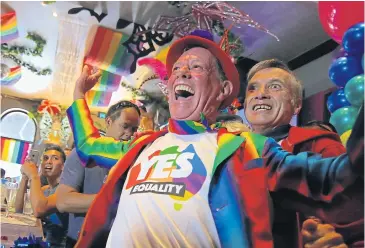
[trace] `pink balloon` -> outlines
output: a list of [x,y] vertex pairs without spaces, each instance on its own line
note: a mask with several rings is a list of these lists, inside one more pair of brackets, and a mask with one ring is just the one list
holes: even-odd
[[338,43],[341,44],[344,33],[353,25],[364,21],[364,1],[340,1],[336,2],[332,1],[320,1],[318,4],[319,17],[323,27],[330,37]]

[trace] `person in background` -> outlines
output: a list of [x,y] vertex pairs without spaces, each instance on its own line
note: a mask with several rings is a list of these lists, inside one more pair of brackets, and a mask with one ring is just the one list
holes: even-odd
[[60,177],[63,169],[66,158],[66,156],[62,148],[56,145],[49,145],[45,150],[42,156],[41,169],[41,174],[47,177],[48,185],[42,187],[40,177],[37,166],[32,162],[27,160],[21,167],[22,178],[18,192],[17,192],[15,208],[16,212],[21,213],[23,212],[24,200],[24,195],[26,192],[28,181],[30,181],[30,200],[34,216],[41,219],[43,230],[46,238],[46,242],[49,242],[51,247],[65,247],[66,241],[66,235],[68,227],[68,214],[59,213],[56,207],[56,190],[59,184]]
[[[321,154],[324,157],[332,157],[337,156],[346,152],[345,148],[342,144],[340,138],[331,124],[318,122],[313,122],[305,127],[293,127],[289,124],[293,116],[299,114],[302,106],[302,85],[285,63],[275,59],[271,59],[257,63],[249,72],[247,78],[248,84],[244,106],[246,118],[255,133],[274,138],[281,145],[284,150],[297,154],[300,152],[308,151]],[[279,201],[274,201],[275,213],[275,219],[273,227],[273,231],[275,247],[285,248],[286,247],[296,247],[301,241],[297,226],[300,224],[297,221],[299,215],[280,207],[280,202],[284,198],[273,197]],[[332,224],[344,237],[345,241],[350,244],[359,242],[363,242],[363,196],[355,194],[357,205],[344,205],[343,209],[354,209],[352,216],[338,212],[331,212],[333,218],[325,221],[328,223],[339,223],[343,222],[347,225],[340,225]],[[313,224],[314,219],[309,219],[301,233],[312,234],[307,228],[315,225],[318,229],[318,232],[328,232],[327,239],[322,239],[322,242],[336,242],[336,239],[332,239],[334,232],[334,228],[329,228],[327,224],[316,223],[318,225]],[[359,180],[356,182],[359,187],[363,188],[363,181]],[[336,204],[344,203],[347,200],[343,199]],[[310,240],[307,235],[305,241]]]
[[1,179],[4,179],[5,177],[6,172],[5,169],[1,168]]
[[[69,227],[67,235],[67,243],[66,247],[74,247],[77,241],[78,235],[89,207],[105,181],[108,174],[108,169],[97,166],[84,167],[81,162],[74,149],[68,157],[63,172],[61,176],[60,185],[57,191],[57,207],[60,212],[69,212]],[[141,113],[138,107],[134,104],[128,101],[120,101],[109,108],[106,115],[106,131],[105,136],[110,137],[115,140],[122,140],[127,142],[138,128]]]

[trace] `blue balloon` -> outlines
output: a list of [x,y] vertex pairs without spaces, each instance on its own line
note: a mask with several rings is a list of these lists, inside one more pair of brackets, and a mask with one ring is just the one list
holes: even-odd
[[345,33],[343,37],[342,44],[344,49],[350,54],[358,55],[363,53],[364,51],[364,28],[365,24],[363,23],[359,23],[350,27]]
[[328,97],[327,102],[327,106],[328,110],[332,113],[338,109],[347,106],[351,106],[351,105],[346,98],[344,89],[340,88],[342,89],[337,89],[336,91],[332,92],[332,94]]
[[363,70],[359,62],[359,58],[354,56],[350,56],[346,57],[341,57],[334,61],[331,66],[329,70],[329,76],[332,82],[341,88],[345,86],[348,81],[355,76],[361,74]]

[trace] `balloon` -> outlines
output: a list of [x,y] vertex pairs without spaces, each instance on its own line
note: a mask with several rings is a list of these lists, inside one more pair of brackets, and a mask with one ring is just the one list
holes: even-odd
[[346,144],[351,134],[352,130],[352,129],[349,130],[343,133],[340,137],[341,141],[344,146],[346,146]]
[[355,1],[337,1],[339,2],[331,1],[320,1],[318,4],[319,17],[321,22],[324,29],[329,35],[333,39],[340,44],[342,40],[344,33],[353,25],[364,21],[364,1],[353,2]]
[[344,90],[346,98],[347,98],[348,102],[355,106],[360,107],[364,100],[364,74],[362,74],[354,77],[348,81],[346,85]]
[[364,23],[360,23],[350,27],[344,34],[342,44],[344,49],[350,54],[360,54],[364,52],[364,28],[365,24]]
[[359,60],[357,57],[351,56],[347,56],[349,57],[341,57],[337,59],[337,60],[333,62],[329,70],[329,76],[333,83],[340,87],[344,87],[347,82],[352,78],[357,75],[362,74],[363,71],[360,65]]
[[364,71],[364,56],[363,54],[361,62],[362,68]]
[[344,89],[340,88],[342,89],[337,89],[336,91],[332,92],[332,94],[328,97],[327,102],[327,106],[328,110],[332,113],[338,109],[347,106],[351,106],[351,105],[346,98],[345,94]]
[[341,135],[345,132],[351,129],[352,129],[354,123],[356,119],[358,113],[358,109],[350,106],[351,107],[344,107],[337,110],[333,113],[332,114],[330,118],[330,123],[335,126],[339,135]]

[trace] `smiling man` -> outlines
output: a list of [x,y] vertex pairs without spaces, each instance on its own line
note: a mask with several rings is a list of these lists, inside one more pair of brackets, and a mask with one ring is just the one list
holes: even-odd
[[[281,190],[288,190],[303,197],[305,201],[312,200],[329,202],[343,190],[353,183],[362,167],[351,163],[347,155],[329,159],[322,159],[317,155],[306,153],[295,156],[281,150],[274,140],[250,132],[232,133],[223,128],[211,130],[210,125],[216,121],[219,110],[229,106],[238,93],[240,84],[238,73],[231,59],[212,39],[212,35],[203,31],[199,31],[173,42],[167,57],[169,104],[171,116],[166,130],[141,134],[129,142],[118,142],[110,138],[100,137],[92,122],[84,97],[86,92],[96,83],[97,77],[85,68],[76,85],[74,93],[75,101],[67,111],[74,134],[76,147],[81,160],[85,163],[94,160],[101,166],[112,168],[107,180],[91,206],[88,212],[76,247],[266,247],[273,247],[273,240],[271,230],[271,203],[268,192],[276,192],[280,195]],[[293,196],[289,198],[298,204],[294,208],[301,211],[301,203]],[[288,166],[295,163],[295,168]]]
[[47,178],[48,185],[42,187],[40,177],[37,166],[32,161],[26,161],[21,168],[22,178],[16,198],[16,212],[22,213],[24,204],[24,195],[26,192],[28,181],[30,181],[30,201],[34,216],[41,219],[42,223],[42,227],[46,237],[46,241],[50,243],[51,247],[56,247],[64,248],[66,243],[66,235],[68,227],[68,214],[58,212],[56,206],[56,190],[59,184],[60,177],[63,169],[66,158],[66,156],[62,148],[56,145],[49,145],[45,150],[42,157],[41,168],[41,174]]
[[[254,132],[273,138],[286,150],[295,154],[306,151],[318,153],[325,157],[330,157],[337,156],[346,152],[346,150],[342,144],[339,136],[335,133],[328,130],[322,130],[297,127],[293,127],[289,124],[293,116],[298,114],[302,106],[302,85],[289,68],[281,61],[274,59],[258,62],[249,72],[247,78],[248,84],[246,92],[245,107],[245,115]],[[347,205],[342,205],[342,209],[354,209],[352,213],[334,211],[331,218],[327,220],[343,235],[346,242],[350,245],[357,243],[363,243],[363,193],[347,196],[357,200]],[[297,218],[296,214],[280,207],[280,203],[274,201],[275,211],[275,219],[273,229],[275,244],[278,247],[294,247],[298,241]],[[356,183],[357,187],[363,187],[363,181],[359,179]],[[318,211],[318,217],[322,214]],[[339,207],[340,201],[337,202]]]

